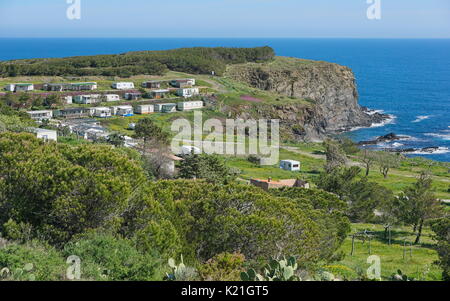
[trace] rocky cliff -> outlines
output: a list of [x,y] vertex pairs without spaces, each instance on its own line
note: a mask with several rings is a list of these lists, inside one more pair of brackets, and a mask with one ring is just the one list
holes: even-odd
[[369,111],[358,104],[358,94],[353,72],[348,68],[337,64],[282,57],[277,57],[273,62],[260,64],[254,63],[230,66],[226,72],[226,76],[255,88],[273,92],[291,97],[310,101],[310,106],[290,104],[283,105],[261,106],[255,109],[264,117],[278,115],[281,122],[293,128],[295,135],[304,140],[321,140],[327,135],[349,130],[354,127],[369,127],[374,123],[379,123],[388,116]]

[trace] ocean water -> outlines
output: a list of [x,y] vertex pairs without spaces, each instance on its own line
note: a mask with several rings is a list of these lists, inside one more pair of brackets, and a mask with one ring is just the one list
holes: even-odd
[[367,129],[356,129],[346,135],[356,141],[367,140],[393,132],[399,135],[407,135],[408,139],[378,146],[383,148],[392,147],[416,148],[431,147],[441,147],[440,151],[430,154],[415,154],[437,160],[450,162],[450,40],[402,40],[368,39],[236,39],[144,39],[116,39],[0,39],[0,60],[47,57],[60,57],[82,55],[111,54],[142,50],[159,50],[183,47],[204,46],[244,47],[263,46],[267,45],[273,47],[278,55],[333,62],[348,66],[355,72],[361,104],[375,110],[380,110],[395,117],[389,124],[377,125]]

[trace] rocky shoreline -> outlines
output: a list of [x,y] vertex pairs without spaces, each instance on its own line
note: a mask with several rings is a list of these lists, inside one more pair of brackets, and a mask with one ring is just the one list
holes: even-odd
[[366,107],[361,107],[362,116],[354,120],[353,123],[347,125],[341,128],[337,133],[349,132],[364,128],[379,127],[383,126],[391,122],[395,117],[391,115],[383,113],[377,110],[373,110]]
[[[384,151],[395,153],[414,154],[433,154],[437,152],[449,150],[438,146],[428,146],[430,147],[416,148],[383,148]],[[377,145],[381,143],[388,143],[401,140],[405,140],[410,138],[409,136],[399,135],[393,133],[389,133],[389,134],[382,136],[376,138],[376,139],[365,141],[360,141],[357,145],[362,147],[366,146],[370,146]]]

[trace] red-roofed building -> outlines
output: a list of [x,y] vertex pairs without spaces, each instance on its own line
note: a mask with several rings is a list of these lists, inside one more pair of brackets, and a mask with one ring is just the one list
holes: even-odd
[[250,180],[250,184],[261,188],[265,190],[280,188],[285,187],[296,187],[309,189],[310,187],[309,183],[305,181],[298,179],[290,179],[284,180],[274,181],[270,178],[266,180],[258,179],[252,179]]

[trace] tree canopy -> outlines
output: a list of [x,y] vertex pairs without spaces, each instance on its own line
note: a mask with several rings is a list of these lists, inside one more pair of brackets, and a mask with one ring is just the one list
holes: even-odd
[[275,55],[273,49],[269,47],[247,48],[211,48],[198,47],[159,51],[149,51],[131,52],[115,55],[80,56],[76,57],[44,59],[31,59],[0,62],[0,77],[31,76],[29,75],[64,76],[70,75],[75,76],[116,76],[127,77],[140,74],[153,75],[161,75],[169,70],[195,74],[210,74],[213,70],[218,76],[224,73],[227,64],[234,64],[250,62],[260,62],[272,59]]

